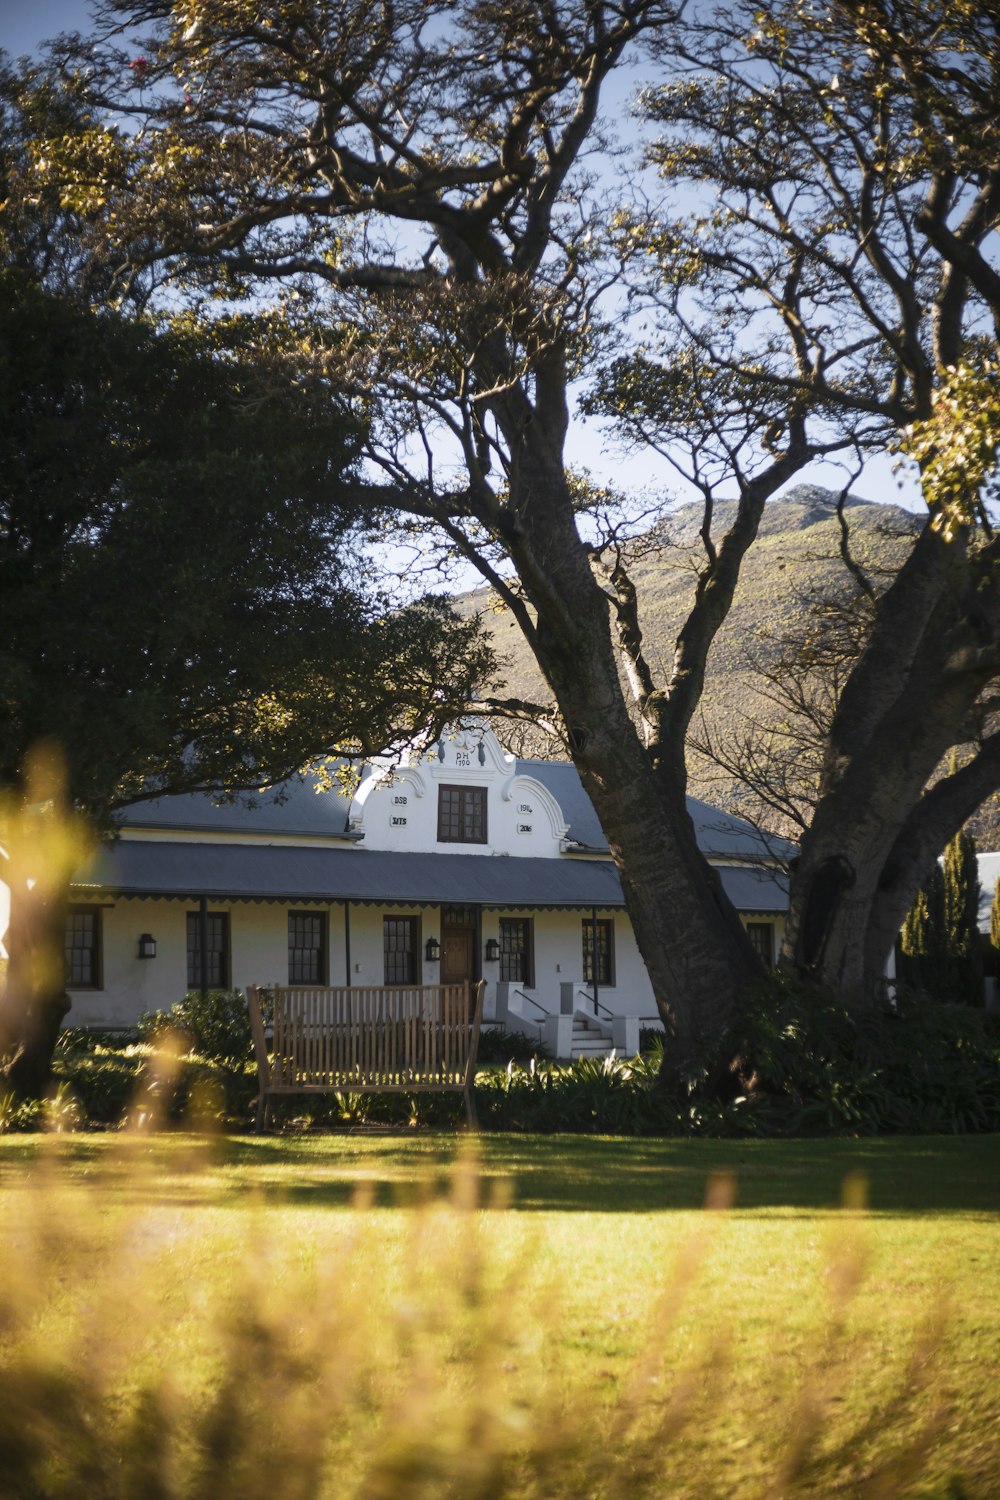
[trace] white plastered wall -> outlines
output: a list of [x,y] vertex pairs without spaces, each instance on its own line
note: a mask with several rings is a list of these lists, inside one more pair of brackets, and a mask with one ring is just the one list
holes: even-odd
[[[529,775],[516,773],[516,760],[505,752],[492,734],[473,731],[442,740],[432,751],[405,767],[375,768],[361,784],[350,807],[349,824],[354,833],[363,833],[366,847],[380,850],[558,858],[567,827],[560,808],[548,789]],[[438,805],[440,785],[486,788],[487,838],[483,844],[438,842]]]
[[[484,911],[482,921],[484,949],[488,938],[499,938],[500,920],[504,915],[529,917],[533,924],[534,962],[533,986],[518,986],[549,1013],[556,1014],[560,1008],[561,984],[573,981],[579,990],[590,994],[590,987],[583,983],[583,950],[582,923],[590,918],[590,911],[570,910],[524,911]],[[655,1012],[652,989],[627,916],[624,912],[598,909],[598,920],[612,920],[614,929],[614,986],[600,986],[598,995],[601,1005],[619,1015],[648,1016]],[[495,985],[499,972],[499,963],[484,962],[483,971],[487,979],[486,1016],[495,1015]],[[536,1015],[534,1008],[526,1007],[528,1013]],[[587,1003],[581,996],[580,1003],[585,1008]]]
[[[103,967],[100,990],[71,989],[72,1009],[66,1023],[73,1025],[132,1025],[143,1012],[171,1007],[187,989],[186,954],[186,917],[198,909],[194,902],[120,899],[101,906]],[[209,912],[225,912],[229,915],[232,982],[239,989],[252,983],[287,982],[287,919],[290,910],[319,910],[327,913],[329,982],[342,985],[347,979],[346,937],[343,905],[209,902]],[[581,911],[520,911],[508,915],[530,917],[533,923],[535,985],[528,991],[548,1012],[558,1012],[561,983],[572,979],[582,988],[582,922],[588,914]],[[432,907],[351,905],[350,910],[350,970],[353,984],[383,984],[383,916],[417,916],[419,925],[421,983],[437,983],[441,965],[424,957],[427,938],[440,938],[440,910]],[[625,913],[599,910],[598,916],[614,921],[615,986],[600,988],[601,1002],[618,1014],[649,1015],[654,1009],[650,985]],[[487,981],[486,1015],[493,1016],[499,964],[482,960],[482,972]],[[482,943],[499,935],[501,911],[485,910],[482,915]],[[138,940],[146,932],[156,939],[157,955],[152,959],[138,958]]]
[[[171,1007],[186,990],[186,916],[197,904],[175,901],[119,899],[102,907],[103,984],[101,990],[71,990],[72,1007],[67,1025],[132,1025],[143,1012]],[[329,982],[340,985],[348,981],[344,905],[209,902],[209,910],[229,913],[233,986],[243,989],[250,983],[287,982],[287,920],[289,910],[320,910],[327,914]],[[572,981],[583,991],[582,924],[589,911],[484,910],[482,914],[482,973],[487,982],[485,1013],[488,1020],[495,1015],[495,987],[500,965],[483,957],[488,939],[499,939],[501,916],[528,917],[533,923],[534,985],[520,987],[550,1014],[559,1011],[561,983]],[[439,980],[440,964],[424,957],[427,938],[440,938],[440,911],[433,907],[352,905],[350,909],[350,983],[383,984],[383,916],[417,916],[419,925],[421,983],[432,984]],[[598,910],[598,917],[614,922],[615,985],[599,987],[600,1003],[618,1015],[651,1017],[656,1013],[652,990],[625,912]],[[138,958],[138,938],[147,931],[157,940],[157,958],[145,960]],[[783,918],[774,919],[776,953],[783,934]]]

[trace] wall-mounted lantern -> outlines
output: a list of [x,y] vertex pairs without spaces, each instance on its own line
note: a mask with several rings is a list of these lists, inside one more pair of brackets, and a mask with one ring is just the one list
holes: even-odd
[[440,959],[441,950],[439,940],[432,936],[427,939],[425,947],[425,957],[428,962],[434,962]]
[[500,948],[498,940],[494,938],[491,938],[486,941],[485,950],[485,959],[489,962],[494,962],[499,960],[500,954]]
[[150,933],[143,933],[138,940],[138,957],[141,959],[152,959],[156,957],[157,947],[155,938]]

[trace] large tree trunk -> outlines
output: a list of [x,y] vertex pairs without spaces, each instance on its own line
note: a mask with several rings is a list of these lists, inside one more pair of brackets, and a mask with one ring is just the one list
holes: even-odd
[[879,887],[871,908],[865,942],[864,965],[868,986],[883,973],[906,914],[939,854],[996,787],[1000,773],[1000,733],[989,736],[978,748],[972,759],[930,788],[908,815],[880,877]]
[[19,805],[7,815],[6,860],[1,871],[10,893],[9,956],[6,988],[0,1006],[0,1087],[7,1086],[22,1098],[43,1098],[51,1078],[51,1063],[58,1035],[70,1004],[66,989],[65,956],[66,927],[71,877],[93,844],[85,821],[69,809],[63,756],[55,745],[44,741],[27,756]]
[[666,1060],[672,1069],[683,1068],[707,1040],[718,1034],[732,1015],[741,989],[761,970],[739,920],[698,846],[685,802],[684,785],[655,767],[640,741],[620,693],[611,652],[596,639],[589,649],[586,673],[581,670],[581,657],[568,664],[542,633],[538,654],[568,725],[573,760],[597,812],[617,866],[637,943],[649,975],[658,1008],[673,1037]]
[[51,1064],[56,1042],[70,1003],[65,980],[65,939],[69,892],[68,881],[30,880],[15,869],[10,884],[9,958],[6,989],[0,1004],[0,1081],[22,1098],[43,1098],[51,1079]]
[[627,709],[612,639],[609,597],[597,582],[577,532],[564,469],[558,407],[553,430],[546,431],[541,406],[525,434],[521,450],[519,508],[524,527],[505,541],[537,620],[528,639],[565,722],[570,753],[597,812],[619,872],[637,944],[648,971],[658,1009],[671,1038],[665,1058],[665,1072],[681,1071],[732,1016],[739,993],[762,970],[738,917],[697,843],[687,807],[682,735],[677,749],[655,739],[645,744]]
[[867,1004],[876,992],[892,942],[888,930],[898,911],[900,921],[931,855],[907,824],[942,757],[959,741],[977,697],[996,671],[998,624],[994,587],[987,588],[963,543],[948,544],[928,529],[880,604],[875,632],[845,691],[834,720],[827,771],[812,823],[802,839],[800,858],[793,879],[783,962],[803,976],[821,983],[855,1008]]

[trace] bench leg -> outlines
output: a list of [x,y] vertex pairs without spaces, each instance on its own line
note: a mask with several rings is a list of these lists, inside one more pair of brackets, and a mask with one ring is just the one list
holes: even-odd
[[474,1131],[478,1131],[478,1123],[473,1092],[471,1088],[466,1088],[464,1092],[467,1118],[467,1122],[470,1129]]

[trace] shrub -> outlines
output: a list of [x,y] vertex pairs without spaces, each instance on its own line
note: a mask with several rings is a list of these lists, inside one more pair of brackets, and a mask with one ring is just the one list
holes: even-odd
[[[778,975],[751,990],[738,1020],[681,1078],[666,1082],[661,1075],[662,1033],[650,1038],[648,1051],[636,1058],[581,1059],[571,1064],[509,1057],[504,1068],[485,1062],[476,1075],[476,1108],[483,1129],[518,1131],[749,1137],[832,1134],[946,1133],[1000,1130],[1000,1021],[964,1006],[947,1006],[910,993],[856,1016],[825,996]],[[205,1007],[200,997],[142,1019],[147,1038],[179,1033],[190,1051],[161,1076],[149,1042],[117,1046],[87,1033],[66,1034],[56,1054],[55,1077],[71,1086],[76,1106],[92,1124],[120,1124],[137,1092],[145,1089],[150,1112],[169,1121],[182,1120],[192,1106],[238,1128],[248,1125],[256,1084],[240,996],[214,991],[222,999]],[[279,1104],[276,1118],[298,1125],[456,1128],[464,1122],[463,1101],[457,1092],[378,1095],[346,1092]],[[11,1097],[0,1101],[0,1131],[38,1129],[45,1120],[40,1106],[20,1106]],[[736,1057],[733,1097],[723,1098],[709,1084]],[[505,1052],[530,1040],[492,1028],[488,1051]]]
[[[834,1000],[777,974],[752,989],[734,1026],[711,1042],[682,1078],[662,1078],[663,1035],[650,1039],[649,1050],[635,1059],[582,1059],[570,1065],[533,1061],[527,1068],[511,1062],[505,1070],[482,1071],[477,1078],[477,1107],[484,1126],[507,1130],[722,1136],[972,1132],[1000,1130],[1000,1024],[967,1007],[943,1005],[908,993],[855,1016]],[[731,1097],[721,1097],[714,1083],[736,1059]]]
[[0,1091],[0,1134],[38,1131],[44,1126],[44,1108],[43,1101],[21,1099],[11,1090]]
[[854,1014],[829,996],[775,974],[752,990],[738,1022],[713,1050],[715,1066],[725,1055],[738,1057],[747,1088],[747,1108],[762,1133],[946,1133],[1000,1129],[1000,1048],[996,1031],[982,1014],[964,1006],[947,1005],[902,990],[895,999]]
[[44,1131],[61,1133],[79,1130],[86,1121],[86,1113],[70,1084],[64,1080],[56,1084],[47,1098],[39,1100],[22,1100],[9,1090],[0,1094],[0,1134]]
[[84,1044],[61,1042],[54,1061],[54,1076],[70,1083],[88,1123],[105,1125],[117,1125],[122,1121],[141,1078],[142,1071],[149,1054],[149,1048],[132,1043],[121,1046],[111,1045],[104,1041],[85,1039]]
[[253,1047],[247,1002],[240,990],[211,990],[204,993],[192,989],[167,1012],[159,1011],[143,1014],[137,1023],[140,1039],[153,1042],[169,1030],[177,1031],[186,1038],[190,1049],[204,1059],[217,1062],[232,1070],[240,1069],[251,1059]]
[[[193,1053],[182,1055],[169,1042],[180,1035],[184,1048],[191,1044],[191,1035],[161,1024],[147,1029],[158,1043],[130,1041],[117,1045],[88,1033],[76,1033],[61,1040],[54,1061],[54,1078],[59,1086],[71,1091],[81,1119],[93,1125],[120,1126],[137,1105],[148,1117],[172,1123],[184,1120],[192,1110],[203,1120],[208,1112],[218,1122],[245,1128],[251,1114],[251,1102],[256,1090],[255,1074],[244,1064],[236,1066]],[[20,1124],[15,1128],[41,1128],[41,1117],[35,1125]],[[5,1128],[0,1114],[0,1131]]]
[[508,1030],[500,1025],[481,1028],[477,1058],[481,1064],[505,1064],[511,1060],[526,1062],[537,1056],[544,1050],[539,1041],[519,1031]]

